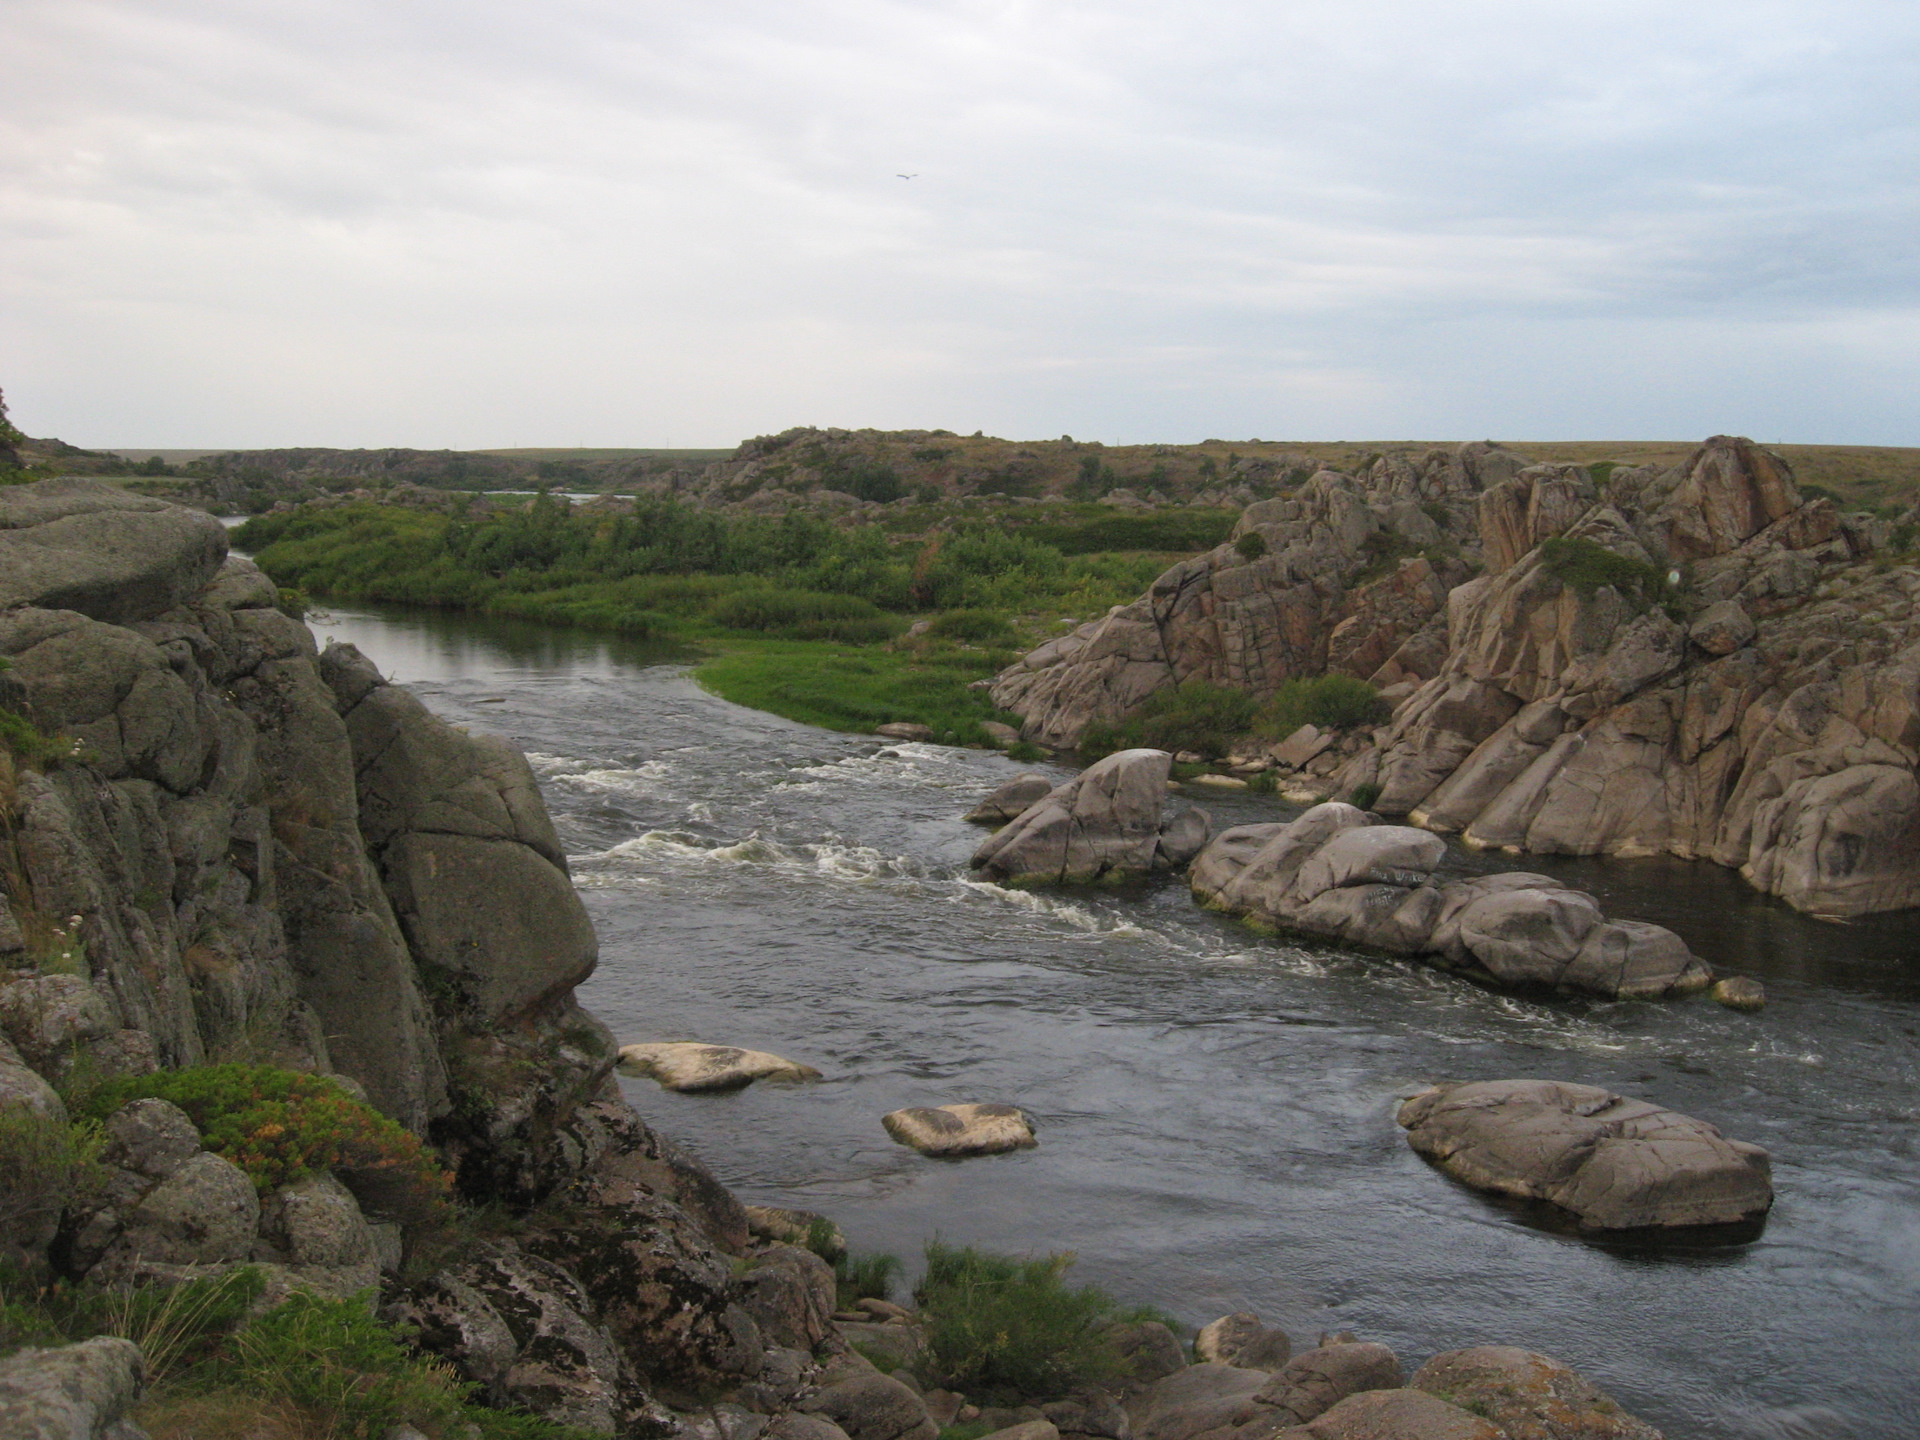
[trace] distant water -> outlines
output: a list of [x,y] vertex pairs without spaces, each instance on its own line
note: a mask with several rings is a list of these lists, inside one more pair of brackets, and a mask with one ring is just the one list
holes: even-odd
[[[927,1236],[1009,1250],[1075,1250],[1078,1276],[1196,1324],[1247,1307],[1309,1346],[1319,1331],[1346,1328],[1393,1346],[1410,1368],[1438,1350],[1476,1343],[1517,1343],[1569,1362],[1677,1440],[1915,1435],[1920,1387],[1920,981],[1911,914],[1848,926],[1819,925],[1753,893],[1726,870],[1676,861],[1528,863],[1591,888],[1611,912],[1671,925],[1717,965],[1762,978],[1773,1004],[1750,1016],[1705,1003],[1639,1004],[1514,999],[1414,966],[1263,938],[1197,909],[1174,881],[1126,893],[1020,893],[968,878],[963,863],[984,832],[958,819],[980,794],[1021,768],[993,754],[832,734],[733,706],[700,691],[674,657],[631,643],[533,626],[418,613],[339,610],[312,622],[319,633],[353,641],[450,721],[507,735],[529,751],[601,938],[601,968],[581,993],[623,1040],[691,1038],[771,1049],[824,1070],[821,1083],[699,1098],[624,1082],[644,1115],[697,1150],[746,1200],[826,1210],[861,1248],[916,1258]],[[1740,1246],[1666,1250],[1604,1245],[1554,1232],[1441,1176],[1413,1155],[1392,1119],[1395,1101],[1432,1079],[1543,1076],[1604,1085],[1702,1116],[1773,1151],[1778,1203],[1760,1239]],[[877,1123],[887,1109],[974,1099],[1016,1102],[1038,1118],[1039,1150],[969,1162],[931,1162],[891,1143]],[[1199,796],[1221,825],[1287,814],[1271,798]],[[1461,854],[1460,869],[1508,868]]]

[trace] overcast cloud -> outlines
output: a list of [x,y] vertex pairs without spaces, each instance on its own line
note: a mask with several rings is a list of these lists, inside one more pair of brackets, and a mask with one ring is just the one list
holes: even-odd
[[1107,439],[1684,438],[1731,430],[1766,440],[1920,445],[1920,9],[1910,1],[1347,0],[1316,3],[956,0],[5,0],[0,28],[0,385],[24,428],[96,445],[721,445],[802,422]]

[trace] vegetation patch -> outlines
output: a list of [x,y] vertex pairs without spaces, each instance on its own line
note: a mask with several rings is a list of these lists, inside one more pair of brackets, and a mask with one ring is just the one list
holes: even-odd
[[951,1389],[997,1401],[1052,1397],[1114,1377],[1121,1362],[1106,1337],[1114,1325],[1145,1319],[1163,1319],[1155,1311],[1125,1308],[1097,1286],[1069,1287],[1064,1278],[1075,1257],[1065,1252],[1030,1258],[1003,1257],[968,1247],[955,1249],[934,1240],[925,1246],[926,1274],[914,1293],[927,1327],[927,1379]]
[[901,1269],[901,1262],[893,1255],[880,1253],[857,1255],[843,1252],[832,1260],[836,1279],[836,1304],[840,1310],[852,1310],[861,1299],[891,1300],[894,1281]]
[[1286,738],[1307,723],[1323,730],[1344,730],[1383,723],[1391,711],[1372,684],[1344,674],[1328,674],[1323,676],[1288,680],[1261,706],[1258,729],[1263,736],[1277,740]]
[[1085,729],[1079,751],[1089,762],[1122,749],[1142,747],[1195,752],[1212,759],[1226,754],[1234,739],[1250,730],[1259,711],[1258,701],[1242,690],[1193,680],[1157,691],[1133,715],[1120,722],[1096,722]]
[[1002,717],[982,690],[968,689],[970,682],[990,677],[1012,659],[1009,653],[941,645],[899,651],[792,642],[767,642],[757,645],[731,644],[695,670],[695,679],[723,699],[806,723],[844,731],[870,732],[883,723],[903,721],[928,725],[942,744],[987,744],[982,722]]
[[1614,589],[1639,613],[1657,604],[1677,620],[1685,619],[1676,588],[1658,567],[1609,550],[1589,540],[1565,537],[1551,537],[1540,544],[1543,569],[1584,598],[1591,598],[1602,586]]
[[131,1100],[152,1097],[173,1102],[191,1118],[207,1147],[243,1170],[263,1194],[324,1170],[346,1169],[376,1181],[398,1217],[416,1224],[445,1216],[453,1180],[417,1137],[367,1105],[353,1099],[330,1078],[263,1065],[221,1064],[105,1081],[75,1099],[76,1110],[100,1120]]

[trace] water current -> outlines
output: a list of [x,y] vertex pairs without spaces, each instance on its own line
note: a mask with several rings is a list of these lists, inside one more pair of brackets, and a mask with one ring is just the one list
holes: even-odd
[[[1816,923],[1754,895],[1729,871],[1674,861],[1526,863],[1576,879],[1612,913],[1670,925],[1717,966],[1760,977],[1772,997],[1765,1012],[1742,1015],[1708,1003],[1594,1003],[1502,996],[1420,967],[1258,936],[1195,907],[1178,881],[1126,893],[1019,893],[969,879],[964,862],[984,832],[958,818],[981,794],[1022,768],[998,755],[822,732],[708,696],[676,658],[598,636],[428,614],[341,609],[315,620],[319,634],[352,641],[448,720],[508,736],[530,753],[600,937],[601,965],[581,996],[624,1041],[691,1038],[773,1050],[820,1068],[822,1082],[692,1097],[622,1082],[648,1121],[691,1146],[744,1200],[824,1210],[858,1248],[916,1258],[928,1236],[1007,1251],[1076,1251],[1075,1276],[1194,1324],[1247,1308],[1304,1342],[1339,1328],[1390,1344],[1408,1363],[1472,1342],[1520,1344],[1569,1362],[1676,1440],[1920,1436],[1920,970],[1913,914],[1842,926]],[[1454,1184],[1414,1156],[1392,1119],[1396,1100],[1434,1079],[1519,1076],[1600,1084],[1701,1116],[1773,1152],[1778,1201],[1760,1237],[1739,1245],[1621,1246],[1583,1239]],[[1012,1101],[1037,1118],[1039,1149],[990,1159],[936,1163],[891,1143],[878,1117],[901,1105]],[[1290,814],[1271,797],[1205,795],[1217,826]],[[1458,868],[1514,868],[1462,853]]]

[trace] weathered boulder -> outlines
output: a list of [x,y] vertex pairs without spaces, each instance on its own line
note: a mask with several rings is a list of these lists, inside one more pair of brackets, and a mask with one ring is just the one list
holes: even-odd
[[255,1257],[287,1264],[293,1282],[340,1299],[379,1286],[381,1266],[374,1235],[352,1193],[330,1174],[321,1173],[279,1188],[262,1203]]
[[1206,1432],[1239,1424],[1251,1417],[1251,1399],[1263,1389],[1269,1377],[1263,1372],[1222,1363],[1202,1362],[1182,1369],[1156,1382],[1135,1405],[1134,1433],[1138,1440],[1187,1440]]
[[1757,1011],[1765,1007],[1766,997],[1764,986],[1760,982],[1749,977],[1736,976],[1722,978],[1714,983],[1709,993],[1711,998],[1720,1004],[1732,1009],[1743,1011]]
[[1193,1349],[1196,1360],[1202,1363],[1230,1364],[1234,1355],[1262,1333],[1265,1328],[1257,1315],[1251,1312],[1242,1311],[1223,1316],[1201,1327],[1194,1337]]
[[1203,846],[1209,823],[1203,811],[1188,810],[1170,819],[1163,817],[1172,757],[1165,750],[1135,749],[1112,753],[1032,805],[975,850],[971,866],[994,877],[1017,883],[1074,883],[1131,878],[1184,864]]
[[1596,1087],[1536,1079],[1436,1085],[1404,1102],[1397,1116],[1415,1150],[1468,1185],[1518,1197],[1548,1201],[1573,1215],[1585,1229],[1618,1230],[1727,1225],[1763,1216],[1773,1201],[1767,1153],[1759,1147],[1725,1139],[1714,1126],[1648,1102],[1629,1099]]
[[1392,1350],[1373,1342],[1337,1342],[1318,1346],[1288,1361],[1254,1398],[1264,1412],[1259,1421],[1269,1430],[1307,1424],[1351,1395],[1368,1391],[1393,1389],[1403,1385],[1404,1373]]
[[1548,987],[1625,998],[1648,998],[1688,992],[1709,984],[1711,973],[1669,930],[1633,921],[1607,922],[1593,899],[1546,876],[1514,873],[1441,884],[1435,876],[1447,848],[1438,836],[1413,827],[1372,824],[1367,813],[1340,802],[1326,802],[1286,824],[1235,827],[1214,840],[1192,865],[1189,883],[1201,903],[1262,922],[1396,954],[1419,956],[1503,985]]
[[683,1092],[732,1091],[760,1079],[799,1081],[820,1078],[819,1070],[767,1052],[692,1042],[650,1042],[625,1045],[619,1051],[621,1068],[627,1072],[649,1076],[668,1089]]
[[120,1234],[113,1240],[89,1275],[98,1283],[127,1283],[171,1267],[231,1265],[251,1258],[261,1207],[254,1185],[241,1170],[223,1158],[204,1151],[189,1158],[131,1207]]
[[1108,1332],[1107,1342],[1119,1359],[1123,1377],[1134,1385],[1149,1385],[1186,1367],[1187,1359],[1180,1342],[1165,1325],[1157,1321],[1138,1321],[1117,1326]]
[[753,1268],[733,1280],[734,1298],[754,1320],[764,1341],[770,1345],[811,1352],[831,1333],[837,1286],[832,1266],[818,1256],[793,1245],[774,1245],[760,1252]]
[[936,1440],[938,1429],[928,1415],[924,1403],[908,1387],[886,1375],[874,1372],[850,1376],[823,1387],[799,1406],[804,1413],[823,1417],[840,1427],[851,1440]]
[[936,1107],[914,1107],[887,1113],[882,1122],[890,1137],[929,1156],[951,1158],[992,1154],[1037,1146],[1032,1122],[1018,1107],[993,1103],[967,1103]]
[[62,477],[0,491],[0,609],[24,605],[77,612],[117,626],[148,619],[177,606],[210,583],[227,555],[227,533],[217,520],[202,512],[135,495],[102,481],[79,477]]
[[1611,1398],[1566,1366],[1544,1356],[1513,1347],[1480,1346],[1437,1354],[1417,1371],[1409,1383],[1413,1387],[1471,1411],[1497,1424],[1509,1440],[1662,1440],[1657,1429],[1623,1411]]
[[143,1393],[147,1371],[140,1349],[129,1340],[102,1336],[67,1346],[23,1349],[0,1360],[0,1433],[12,1440],[145,1440],[145,1433],[125,1419]]
[[844,1232],[827,1217],[816,1212],[782,1207],[747,1205],[742,1208],[752,1237],[759,1240],[811,1248],[831,1259],[844,1255],[848,1248]]
[[1045,776],[1034,773],[1023,773],[999,786],[963,817],[970,822],[1000,825],[1011,821],[1033,804],[1049,795],[1056,786]]

